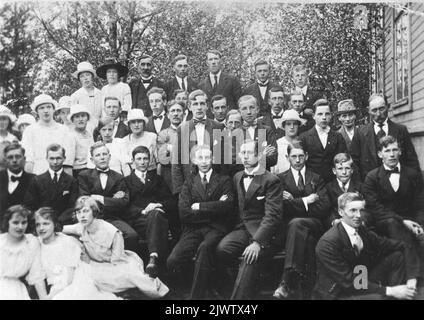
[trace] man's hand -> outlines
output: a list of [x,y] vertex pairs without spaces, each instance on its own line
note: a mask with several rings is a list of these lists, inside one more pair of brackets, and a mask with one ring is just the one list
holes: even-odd
[[409,289],[407,285],[397,285],[399,286],[387,287],[386,290],[386,294],[387,296],[397,298],[395,299],[411,300],[413,299],[417,292],[414,288],[410,288]]
[[264,152],[265,156],[269,156],[275,153],[276,152],[276,148],[274,146],[268,145],[264,148]]
[[200,203],[194,203],[191,205],[191,209],[194,210],[198,210],[196,211],[200,210]]
[[406,286],[409,288],[414,289],[416,289],[417,284],[417,280],[418,279],[415,278],[407,280]]
[[304,198],[308,204],[309,206],[309,204],[313,204],[315,202],[319,200],[319,195],[315,193],[310,194],[309,196],[305,197]]
[[226,201],[228,198],[228,196],[226,195],[224,195],[220,197],[219,201]]
[[255,241],[254,241],[245,249],[242,255],[247,264],[251,264],[257,261],[260,249],[261,249],[260,244]]
[[142,209],[142,214],[146,215],[147,214],[151,211],[156,210],[160,211],[160,212],[164,213],[164,210],[162,208],[162,204],[158,203],[149,203],[147,207],[143,210]]
[[283,200],[293,200],[294,198],[292,194],[286,191],[283,191]]
[[113,198],[117,199],[121,199],[125,197],[125,192],[121,191],[116,192],[113,196]]
[[403,220],[404,225],[412,232],[417,236],[424,233],[424,231],[422,227],[417,223],[411,220]]

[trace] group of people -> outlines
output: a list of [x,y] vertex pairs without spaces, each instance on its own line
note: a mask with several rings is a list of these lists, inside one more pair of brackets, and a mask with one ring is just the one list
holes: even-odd
[[[261,272],[269,266],[277,253],[284,251],[283,274],[273,296],[278,299],[378,299],[385,298],[414,299],[424,274],[424,189],[419,161],[406,127],[388,119],[389,104],[383,95],[371,94],[368,107],[370,122],[360,127],[355,124],[358,110],[351,99],[340,101],[334,111],[323,95],[310,89],[307,66],[299,64],[292,68],[293,89],[288,95],[280,85],[270,82],[270,64],[262,59],[255,63],[255,82],[243,89],[237,78],[222,71],[222,53],[212,49],[205,55],[209,73],[199,83],[188,75],[188,57],[177,55],[173,62],[175,76],[165,83],[153,76],[154,59],[146,54],[140,58],[138,70],[141,77],[127,84],[121,81],[128,73],[128,68],[110,60],[95,70],[89,62],[80,62],[74,75],[82,87],[69,97],[62,97],[58,103],[47,94],[36,96],[31,106],[36,118],[28,114],[16,117],[6,107],[0,106],[0,212],[2,232],[0,236],[0,299],[29,299],[27,285],[34,286],[39,299],[120,299],[116,294],[135,287],[151,298],[165,297],[170,289],[159,278],[167,274],[171,291],[173,280],[191,278],[190,299],[204,299],[223,278],[233,280],[231,299],[250,299],[255,297]],[[101,91],[93,86],[95,75],[108,81]],[[367,268],[366,285],[359,281],[358,267]],[[339,119],[342,128],[335,130],[332,125],[333,115]]]

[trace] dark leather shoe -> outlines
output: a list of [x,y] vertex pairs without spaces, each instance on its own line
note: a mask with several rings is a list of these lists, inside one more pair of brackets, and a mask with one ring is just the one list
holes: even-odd
[[281,282],[279,286],[275,291],[273,295],[274,298],[279,299],[288,299],[290,294],[289,291],[289,289],[286,283],[284,282],[285,281]]
[[150,256],[149,262],[147,266],[146,267],[146,272],[150,277],[155,278],[158,276],[158,272],[157,259],[159,259],[155,256]]

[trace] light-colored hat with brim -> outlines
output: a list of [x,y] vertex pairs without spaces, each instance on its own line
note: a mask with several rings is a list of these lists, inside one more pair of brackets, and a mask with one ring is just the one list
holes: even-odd
[[293,109],[289,109],[289,110],[284,111],[281,121],[282,125],[285,121],[297,121],[301,124],[299,125],[303,125],[307,122],[306,119],[302,119],[297,111]]
[[16,121],[16,117],[10,109],[5,106],[1,105],[0,106],[0,117],[8,117],[11,123],[15,122]]
[[59,100],[57,109],[55,110],[58,111],[62,109],[70,109],[71,105],[71,100],[70,96],[62,96]]
[[96,72],[97,76],[103,79],[106,79],[106,76],[107,70],[112,68],[117,70],[118,72],[118,77],[122,77],[127,75],[129,71],[128,68],[122,65],[112,58],[110,58],[106,60],[105,64],[104,64],[98,68],[97,68]]
[[76,115],[77,114],[82,113],[86,113],[88,116],[88,120],[90,120],[91,115],[87,107],[83,105],[79,104],[73,104],[75,105],[71,105],[70,112],[69,116],[68,114],[68,118],[71,122],[72,121],[72,117]]
[[348,113],[354,113],[358,111],[354,104],[353,100],[351,99],[347,99],[339,102],[337,108],[337,115]]
[[31,125],[35,123],[36,123],[36,119],[30,114],[21,114],[18,118],[16,123],[18,127],[23,124],[27,124]]
[[96,72],[93,66],[90,62],[86,61],[82,61],[84,62],[80,62],[77,66],[77,70],[71,75],[77,79],[79,79],[79,74],[83,72],[89,72],[93,74],[93,78],[94,76],[95,78]]
[[36,112],[37,111],[37,107],[43,104],[52,104],[55,110],[58,108],[58,103],[49,95],[45,94],[41,94],[36,97],[35,98],[31,106],[31,109]]
[[132,109],[128,111],[127,120],[128,124],[130,121],[137,120],[142,120],[147,124],[149,120],[148,119],[144,114],[143,110],[139,109]]

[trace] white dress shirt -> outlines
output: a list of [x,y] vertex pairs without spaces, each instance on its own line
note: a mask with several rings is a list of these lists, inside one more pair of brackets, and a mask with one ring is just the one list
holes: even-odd
[[11,179],[12,176],[17,177],[22,177],[23,171],[22,171],[18,174],[16,174],[12,173],[8,168],[7,171],[9,179],[8,186],[8,190],[9,194],[11,194],[15,191],[19,184],[19,180],[15,181],[12,182]]
[[203,173],[199,171],[199,175],[202,182],[203,180],[203,178],[205,174],[206,174],[206,179],[208,184],[210,181],[211,175],[213,171],[212,168],[207,172],[207,173]]
[[378,123],[374,121],[374,129],[376,136],[377,134],[380,130],[381,129],[383,129],[383,130],[386,134],[387,135],[389,134],[388,123],[388,119],[386,119],[383,123],[383,124],[382,128],[380,127]]
[[262,83],[267,85],[261,85],[260,85],[258,80],[258,84],[260,91],[260,92],[262,99],[266,100],[265,99],[267,88],[268,81],[269,83],[268,79],[265,83]]
[[140,179],[143,184],[145,184],[146,174],[148,172],[142,172],[136,169],[137,170],[134,170],[135,175]]
[[183,78],[180,78],[180,77],[176,75],[177,76],[175,76],[180,87],[180,89],[183,89],[182,83],[184,80],[184,85],[185,91],[188,91],[188,84],[187,77]]
[[[212,86],[213,88],[215,84],[215,74],[211,73],[209,75]],[[221,69],[216,75],[218,81],[217,86],[219,83],[221,73]]]
[[114,126],[112,137],[116,137],[115,136],[117,132],[120,121],[119,120],[119,116],[118,118],[114,120],[115,125]]
[[106,187],[108,178],[108,174],[107,173],[105,173],[110,170],[105,170],[107,171],[105,172],[101,172],[103,171],[98,171],[102,189],[104,190]]
[[151,77],[145,78],[141,77],[141,82],[146,89],[150,86],[151,82],[143,82],[143,80],[150,80],[154,77],[153,76],[149,76]]
[[328,127],[324,130],[320,127],[316,125],[317,126],[315,126],[320,140],[324,149],[326,148],[328,137],[328,135],[330,131],[330,127]]
[[[197,139],[197,144],[200,145],[204,145],[205,126],[205,124],[201,123],[197,123],[195,126],[196,135]],[[203,118],[206,119],[206,118],[207,117]]]
[[296,91],[298,91],[302,92],[302,93],[305,97],[307,92],[308,86],[306,85],[302,88],[296,87]]
[[[282,118],[277,118],[279,119],[275,118],[277,119],[272,119],[272,121],[273,121],[276,128],[282,128]],[[278,116],[282,117],[283,113],[284,113],[284,109],[283,108],[279,114],[275,114],[274,111],[271,110],[271,119],[272,117],[273,116]]]
[[350,179],[344,186],[343,182],[341,182],[338,178],[337,180],[338,184],[342,191],[343,190],[344,192],[348,192],[347,191],[350,185]]
[[347,233],[349,237],[352,247],[357,247],[359,252],[361,252],[363,248],[364,245],[362,239],[359,234],[358,234],[356,229],[352,227],[347,224],[342,220],[341,222]]
[[[298,186],[299,176],[299,171],[294,169],[293,167],[290,167],[293,176],[296,184],[296,186]],[[305,165],[300,171],[300,173],[302,176],[305,187],[306,185],[306,177],[305,175],[306,169]],[[302,201],[304,204],[306,211],[308,211],[308,204],[306,201],[305,196],[304,198],[303,196]]]
[[63,168],[59,170],[56,172],[49,168],[48,170],[51,178],[53,181],[55,172],[57,175],[57,180],[58,182],[60,178],[63,171]]
[[153,117],[152,117],[154,124],[155,129],[158,134],[161,131],[162,125],[164,121],[165,117],[166,116],[165,111],[163,111],[157,116],[162,116],[162,119],[153,119]]
[[[244,188],[247,193],[247,191],[248,189],[253,179],[254,178],[247,177],[243,179]],[[249,175],[254,175],[255,173],[259,171],[260,166],[258,165],[250,172],[248,172],[245,168],[245,173]]]
[[[389,179],[389,180],[394,191],[397,192],[399,188],[400,178],[400,163],[395,167],[397,167],[399,171],[399,173],[391,173]],[[392,170],[384,164],[383,165],[386,171],[387,170]]]

